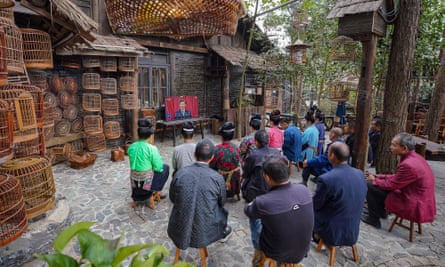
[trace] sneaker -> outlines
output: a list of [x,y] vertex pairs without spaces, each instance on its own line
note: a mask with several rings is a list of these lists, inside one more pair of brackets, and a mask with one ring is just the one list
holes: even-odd
[[219,242],[224,243],[229,239],[233,232],[231,227],[228,224],[225,228],[225,229],[223,233],[223,238],[220,239]]

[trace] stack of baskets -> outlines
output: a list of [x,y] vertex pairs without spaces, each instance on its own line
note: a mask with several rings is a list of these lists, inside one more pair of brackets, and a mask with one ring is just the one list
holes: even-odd
[[12,159],[13,155],[12,144],[13,146],[13,118],[12,111],[9,105],[9,103],[3,100],[0,100],[0,163],[4,162],[8,160]]

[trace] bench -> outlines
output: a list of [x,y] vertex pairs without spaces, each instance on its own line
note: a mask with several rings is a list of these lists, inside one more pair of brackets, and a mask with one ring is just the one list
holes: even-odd
[[426,146],[426,159],[429,160],[445,160],[445,145],[434,142],[420,137],[414,136],[412,137],[416,140],[416,144],[420,144],[424,143]]

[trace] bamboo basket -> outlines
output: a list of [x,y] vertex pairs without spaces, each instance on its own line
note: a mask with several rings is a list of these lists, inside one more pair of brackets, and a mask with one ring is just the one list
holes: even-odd
[[97,133],[99,134],[87,135],[86,139],[86,143],[88,151],[93,152],[97,152],[101,151],[106,150],[106,146],[105,135],[102,133]]
[[100,90],[100,74],[98,73],[84,73],[82,76],[82,88],[85,90]]
[[57,94],[63,90],[64,90],[64,84],[63,79],[56,74],[55,74],[48,77],[49,87],[53,93],[57,95]]
[[44,145],[40,136],[38,135],[36,138],[29,140],[21,142],[16,142],[15,140],[14,149],[14,158],[20,158],[35,155],[43,155],[44,147]]
[[58,106],[58,101],[57,96],[50,92],[45,92],[44,95],[44,102],[49,104],[50,106],[54,107]]
[[71,141],[72,149],[72,153],[83,152],[84,150],[84,143],[83,139],[80,139],[76,140],[72,142]]
[[46,141],[48,141],[55,136],[55,127],[54,122],[51,124],[43,125],[42,128],[44,139]]
[[101,105],[102,101],[101,98],[101,94],[95,93],[84,93],[82,96],[82,106],[83,110],[93,112],[97,112],[101,111]]
[[116,57],[101,57],[100,60],[100,70],[104,72],[116,72],[117,70],[117,62]]
[[116,78],[102,78],[101,81],[101,93],[104,95],[116,95],[117,93],[117,82]]
[[137,85],[135,76],[122,76],[119,80],[119,89],[124,92],[135,93],[137,92]]
[[23,41],[23,53],[25,65],[27,68],[40,69],[53,69],[53,56],[52,50],[51,39],[49,34],[43,31],[35,29],[27,28],[21,28],[22,35]]
[[48,78],[46,72],[42,70],[28,70],[28,74],[30,81],[31,84],[38,87],[44,91],[46,94],[46,92],[49,88],[48,82],[47,80]]
[[74,77],[70,76],[68,76],[63,78],[64,88],[71,94],[76,94],[78,91],[78,85],[77,81]]
[[80,103],[80,98],[78,94],[72,94],[73,102],[74,105],[79,105]]
[[59,107],[55,107],[54,112],[54,121],[57,122],[63,119],[63,110]]
[[76,119],[79,113],[79,109],[74,105],[68,105],[63,111],[63,118],[68,119],[66,120],[72,121]]
[[0,7],[1,9],[13,7],[15,3],[14,4],[14,0],[0,0]]
[[138,68],[138,64],[137,57],[119,57],[119,61],[118,66],[119,71],[126,72],[135,72]]
[[71,168],[76,169],[81,169],[94,165],[97,156],[98,155],[85,152],[79,152],[75,153],[72,153],[69,158],[70,166]]
[[13,156],[12,143],[13,145],[13,116],[12,111],[8,103],[4,100],[0,100],[0,163],[10,160]]
[[108,99],[103,99],[102,107],[102,111],[104,116],[115,116],[119,115],[119,103],[118,99],[110,98],[106,98]]
[[28,226],[28,222],[25,209],[25,205],[22,190],[18,180],[13,176],[9,174],[0,174],[0,203],[3,203],[0,206],[0,247],[1,247],[13,241],[22,235],[26,230]]
[[121,95],[121,105],[122,109],[127,110],[133,110],[138,108],[138,102],[137,95],[135,94],[123,94],[125,95]]
[[74,133],[78,133],[82,131],[83,129],[83,119],[79,118],[77,118],[71,122],[71,132]]
[[[0,17],[4,19],[10,20],[13,24],[14,22],[14,3],[8,7],[0,8]],[[1,0],[0,3],[0,5],[4,3],[5,2],[12,2],[10,1]]]
[[59,121],[55,124],[55,136],[66,136],[70,133],[71,129],[71,125],[70,121],[66,120],[67,119],[63,119]]
[[50,151],[50,155],[52,159],[52,164],[61,162],[66,161],[68,160],[69,156],[72,152],[72,145],[69,143],[65,143],[65,144],[52,147],[51,147]]
[[44,115],[44,97],[43,90],[37,87],[38,86],[23,84],[11,84],[0,87],[3,90],[23,90],[30,93],[33,99],[34,103],[34,108],[36,116],[37,121],[40,125],[43,121]]
[[117,121],[108,121],[104,123],[104,134],[107,140],[108,139],[116,139],[120,137],[120,123]]
[[33,157],[28,157],[16,159],[9,161],[0,165],[0,172],[12,175],[19,181],[23,194],[27,218],[30,219],[40,215],[53,208],[55,203],[55,195],[56,189],[51,165],[48,159],[44,157],[32,156]]
[[82,63],[84,68],[99,68],[100,66],[100,58],[96,56],[86,56],[82,57]]
[[85,115],[83,119],[83,128],[85,133],[90,134],[96,134],[103,133],[103,125],[102,116],[98,115]]
[[23,55],[23,42],[22,35],[19,29],[14,24],[13,20],[5,19],[4,17],[0,17],[0,27],[3,27],[4,31],[6,35],[6,45],[7,63],[7,67],[8,73],[18,73],[22,74],[25,73],[25,67]]
[[8,82],[8,73],[7,68],[8,58],[7,53],[6,36],[5,32],[2,27],[1,29],[0,27],[0,85],[6,85]]
[[47,125],[54,124],[55,112],[55,110],[56,108],[50,104],[46,102],[44,102],[44,110],[43,125]]
[[70,105],[73,104],[73,99],[72,95],[68,91],[64,90],[60,92],[59,92],[58,96],[57,96],[59,100],[59,105],[64,108],[66,108]]

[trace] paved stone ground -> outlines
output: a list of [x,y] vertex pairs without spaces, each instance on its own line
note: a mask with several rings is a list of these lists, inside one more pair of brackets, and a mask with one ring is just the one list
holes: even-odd
[[[123,232],[122,244],[156,243],[162,244],[168,248],[173,255],[175,249],[166,232],[169,216],[172,205],[168,199],[161,201],[155,210],[140,206],[135,209],[131,208],[130,188],[128,177],[129,173],[128,158],[121,162],[113,162],[109,160],[110,150],[98,153],[98,158],[94,166],[81,170],[74,170],[69,168],[68,163],[59,164],[53,167],[57,188],[57,196],[59,200],[65,199],[71,210],[70,221],[93,221],[97,222],[92,229],[106,238],[116,238]],[[434,223],[424,224],[422,236],[416,233],[413,243],[408,242],[408,231],[397,226],[392,233],[386,232],[394,216],[389,216],[388,220],[382,220],[382,229],[378,230],[362,223],[358,245],[360,260],[357,264],[352,259],[352,250],[347,247],[338,249],[334,266],[445,266],[445,233],[444,229],[445,215],[445,166],[444,162],[430,162],[430,163],[436,176],[436,197],[438,212]],[[209,254],[208,267],[242,267],[251,266],[250,262],[253,252],[250,241],[250,235],[248,221],[243,212],[244,201],[230,201],[225,205],[229,212],[229,223],[233,228],[234,232],[230,239],[225,243],[216,242],[208,247]],[[302,262],[307,266],[327,266],[328,260],[328,251],[316,252],[313,246],[308,255]],[[170,164],[173,148],[171,140],[167,140],[162,143],[156,143],[165,162]],[[189,249],[181,252],[181,258],[200,267],[199,252],[195,249]],[[301,182],[301,174],[294,169],[290,180],[295,183]],[[43,266],[41,262],[34,260],[25,266]],[[216,143],[220,143],[219,136],[208,135]],[[314,191],[316,185],[310,182],[309,188]],[[167,191],[171,178],[166,183],[165,191]],[[174,256],[170,256],[167,261],[172,262]],[[198,136],[196,141],[201,140]]]

